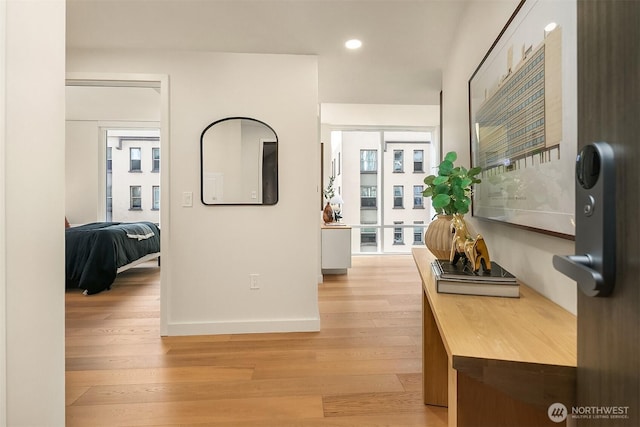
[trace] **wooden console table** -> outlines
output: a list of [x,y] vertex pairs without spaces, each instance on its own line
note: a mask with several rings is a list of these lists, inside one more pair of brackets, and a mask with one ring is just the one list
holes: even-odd
[[557,402],[562,403],[570,410],[575,401],[577,350],[577,328],[575,316],[521,283],[520,298],[512,298],[443,294],[436,292],[430,265],[434,258],[426,248],[414,248],[412,253],[423,283],[423,383],[425,404],[448,407],[448,426],[559,426],[550,420],[547,411],[550,405]]

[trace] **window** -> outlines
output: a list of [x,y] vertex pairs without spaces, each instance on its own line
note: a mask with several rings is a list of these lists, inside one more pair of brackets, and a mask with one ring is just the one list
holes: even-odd
[[112,219],[113,205],[112,191],[112,187],[111,185],[107,185],[106,190],[106,221],[111,223]]
[[361,208],[377,208],[377,186],[361,186]]
[[361,231],[361,246],[377,246],[377,235],[376,228],[362,228]]
[[425,223],[422,221],[414,221],[414,236],[413,243],[414,245],[423,244],[424,228],[423,226],[415,226],[417,225],[421,225]]
[[112,147],[107,147],[106,156],[106,167],[107,173],[111,173],[112,171]]
[[394,198],[394,203],[393,207],[396,208],[403,208],[403,186],[393,186]]
[[414,185],[413,190],[414,188],[414,201],[413,205],[414,209],[419,209],[424,208],[424,198],[422,194],[423,192],[423,186],[421,185]]
[[424,172],[424,151],[422,150],[414,150],[414,172]]
[[137,147],[131,147],[130,150],[130,172],[140,172],[141,170],[141,148]]
[[141,186],[130,186],[130,210],[140,210],[142,209]]
[[152,148],[152,172],[158,172],[160,169],[160,148],[158,147],[154,147],[156,148]]
[[160,155],[162,150],[160,146],[160,130],[156,128],[143,128],[114,127],[105,129],[105,145],[102,158],[102,170],[104,175],[100,179],[103,199],[101,205],[105,209],[104,219],[108,222],[148,221],[157,223],[160,219],[160,193],[155,187],[161,187]]
[[360,168],[361,172],[377,172],[377,150],[360,150]]
[[[403,233],[403,228],[401,227],[394,227],[394,245],[402,245],[404,244]],[[394,225],[402,225],[404,221],[394,221]]]
[[394,158],[393,161],[393,172],[396,173],[402,173],[403,171],[403,161],[404,157],[403,154],[403,150],[394,150],[393,153]]
[[158,186],[153,186],[152,189],[152,210],[159,210],[160,208],[160,187]]

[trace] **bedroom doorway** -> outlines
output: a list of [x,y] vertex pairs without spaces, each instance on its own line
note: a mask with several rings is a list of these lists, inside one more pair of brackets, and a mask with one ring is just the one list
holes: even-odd
[[[107,147],[107,129],[113,137],[123,129],[134,130],[133,136],[139,140],[149,138],[148,152],[134,150],[127,153],[127,174],[138,175],[135,170],[139,164],[141,168],[147,168],[157,182],[148,184],[149,188],[137,190],[135,183],[127,184],[127,213],[136,214],[140,205],[156,218],[150,221],[162,224],[161,243],[162,268],[160,272],[160,335],[167,335],[167,300],[171,263],[169,234],[170,224],[169,209],[160,210],[160,200],[170,201],[168,174],[169,133],[168,129],[169,105],[169,75],[73,72],[67,74],[66,86],[67,94],[67,144],[65,149],[67,161],[66,179],[67,191],[66,212],[71,223],[82,223],[100,221],[127,221],[124,217],[114,216],[113,205],[108,213],[107,205],[113,202],[113,186],[110,198],[107,193],[107,168],[113,165],[113,149],[110,165]],[[124,94],[134,95],[122,103]],[[94,145],[86,141],[96,141]]]

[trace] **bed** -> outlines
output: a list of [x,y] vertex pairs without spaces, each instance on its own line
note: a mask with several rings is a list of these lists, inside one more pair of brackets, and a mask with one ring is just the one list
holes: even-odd
[[65,254],[66,288],[78,288],[83,289],[86,295],[95,294],[110,288],[118,273],[142,262],[160,257],[160,230],[158,226],[151,222],[122,223],[116,222],[100,222],[82,225],[65,229]]

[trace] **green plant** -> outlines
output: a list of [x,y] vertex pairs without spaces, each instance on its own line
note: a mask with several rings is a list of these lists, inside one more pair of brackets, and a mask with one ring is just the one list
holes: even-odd
[[327,188],[323,191],[324,196],[327,201],[330,201],[335,195],[335,190],[333,186],[335,178],[335,176],[330,176],[329,181]]
[[479,167],[469,169],[459,166],[455,167],[453,163],[457,160],[457,152],[448,152],[443,160],[438,167],[438,175],[429,175],[423,180],[427,187],[423,192],[423,197],[431,197],[433,206],[437,214],[442,214],[451,215],[457,213],[464,215],[469,212],[471,201],[471,185],[480,183],[482,181],[476,176],[483,170]]

